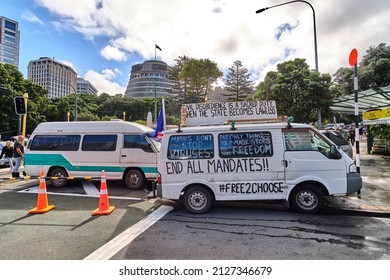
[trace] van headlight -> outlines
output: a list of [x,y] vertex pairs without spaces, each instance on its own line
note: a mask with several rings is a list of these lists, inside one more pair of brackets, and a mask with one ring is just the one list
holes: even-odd
[[349,173],[356,172],[357,172],[357,169],[355,164],[354,163],[350,165],[349,168]]

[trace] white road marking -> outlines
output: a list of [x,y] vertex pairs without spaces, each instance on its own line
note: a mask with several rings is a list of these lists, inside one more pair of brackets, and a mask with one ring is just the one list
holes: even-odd
[[[82,194],[68,193],[63,193],[51,192],[47,192],[47,194],[54,195],[70,196],[85,197],[98,197],[95,195]],[[144,200],[143,198],[133,197],[115,196],[109,196],[110,199],[117,199],[130,200],[134,200],[139,201]],[[18,191],[19,192],[32,193],[38,193],[38,186],[34,187],[28,188]]]
[[87,195],[95,196],[99,196],[100,194],[99,190],[96,187],[91,181],[82,181],[82,183],[84,190]]
[[108,260],[121,250],[123,248],[129,244],[137,237],[159,220],[173,209],[172,206],[161,206],[155,211],[116,237],[89,255],[83,260]]

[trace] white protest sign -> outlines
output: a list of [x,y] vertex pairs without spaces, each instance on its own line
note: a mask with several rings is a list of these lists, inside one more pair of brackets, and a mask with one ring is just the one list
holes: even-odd
[[203,103],[183,104],[181,110],[181,121],[182,125],[192,126],[199,125],[208,125],[223,124],[227,122],[238,121],[256,120],[277,119],[277,114],[276,103],[273,99],[269,101],[252,101],[230,102]]

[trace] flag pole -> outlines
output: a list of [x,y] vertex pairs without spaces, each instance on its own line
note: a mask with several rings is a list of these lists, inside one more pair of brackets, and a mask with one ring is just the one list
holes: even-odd
[[165,102],[164,98],[162,98],[162,102],[163,116],[163,128],[165,132],[166,129],[166,123],[165,108]]

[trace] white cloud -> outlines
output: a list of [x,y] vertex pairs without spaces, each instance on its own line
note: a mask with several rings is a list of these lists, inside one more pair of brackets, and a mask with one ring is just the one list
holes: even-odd
[[43,25],[43,22],[33,13],[29,10],[24,10],[22,14],[22,18],[30,22],[40,23],[38,24]]
[[108,60],[123,61],[124,61],[128,58],[127,57],[126,53],[122,51],[115,47],[109,45],[104,48],[100,52],[103,57]]
[[124,94],[126,88],[118,84],[118,83],[114,81],[117,76],[123,74],[117,69],[104,69],[99,73],[93,70],[88,70],[84,76],[84,79],[90,82],[99,90],[98,94],[104,93],[108,93],[113,95],[120,94]]
[[[307,4],[296,2],[270,9],[256,15],[255,10],[284,2],[277,0],[262,1],[254,0],[241,1],[205,0],[166,0],[162,1],[152,0],[115,0],[105,1],[87,0],[83,1],[43,0],[35,0],[41,5],[47,7],[51,12],[60,16],[59,21],[68,28],[81,33],[86,38],[92,39],[105,37],[107,42],[100,53],[107,60],[123,61],[127,59],[134,62],[133,54],[138,53],[145,59],[155,58],[155,42],[164,50],[156,52],[157,56],[171,65],[178,56],[185,55],[196,58],[208,58],[214,61],[223,69],[230,67],[235,60],[241,60],[244,66],[253,72],[253,77],[262,79],[269,70],[275,70],[278,63],[295,58],[305,58],[311,69],[315,68],[314,51],[313,12]],[[348,67],[348,57],[351,50],[357,47],[360,61],[368,47],[382,43],[389,43],[388,30],[389,22],[390,2],[379,0],[330,0],[326,1],[308,0],[313,6],[315,11],[318,49],[318,59],[320,72],[333,74],[339,67]],[[287,24],[295,28],[284,31],[278,40],[275,36],[280,32],[280,28]],[[115,85],[114,80],[105,80],[108,84]],[[103,75],[95,72],[95,75]]]

